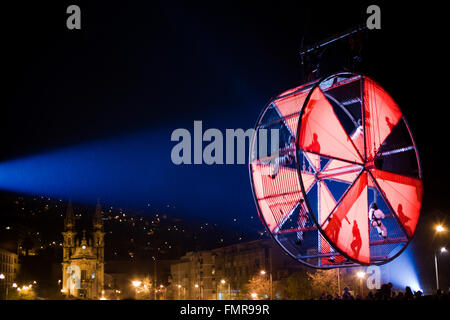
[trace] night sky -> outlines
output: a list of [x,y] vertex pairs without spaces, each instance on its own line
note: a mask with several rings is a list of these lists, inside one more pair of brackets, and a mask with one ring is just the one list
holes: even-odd
[[[7,54],[2,60],[4,115],[0,125],[1,140],[0,163],[87,145],[94,149],[119,141],[116,161],[126,167],[128,178],[120,182],[120,188],[104,191],[101,181],[96,186],[96,191],[79,200],[97,199],[131,208],[153,202],[157,206],[172,205],[178,207],[185,218],[197,216],[207,219],[229,221],[232,216],[245,217],[256,214],[246,165],[222,166],[174,166],[170,160],[170,151],[175,143],[170,141],[170,133],[179,126],[192,130],[193,120],[203,120],[203,128],[252,128],[260,112],[272,97],[303,82],[305,77],[298,53],[302,43],[307,45],[365,22],[368,3],[350,4],[301,1],[264,3],[219,1],[200,3],[191,1],[181,2],[154,1],[150,2],[60,1],[53,3],[40,1],[29,4],[10,4],[2,9],[2,52]],[[425,184],[423,215],[431,217],[437,209],[447,214],[450,202],[446,164],[448,129],[446,114],[447,102],[445,74],[446,60],[443,40],[444,10],[411,4],[400,7],[380,3],[383,29],[369,32],[364,48],[364,62],[361,71],[378,81],[396,100],[411,126],[420,154]],[[81,8],[82,30],[66,29],[66,9],[69,4],[78,4]],[[331,50],[322,72],[340,70],[342,63],[338,51]],[[140,141],[134,148],[122,140],[130,135]],[[114,154],[104,153],[99,158],[106,167],[114,165],[106,159]],[[143,176],[149,185],[149,190],[138,180]],[[115,182],[109,178],[103,183],[107,185]],[[152,159],[147,166],[143,161],[148,158]],[[100,176],[91,172],[95,180]]]

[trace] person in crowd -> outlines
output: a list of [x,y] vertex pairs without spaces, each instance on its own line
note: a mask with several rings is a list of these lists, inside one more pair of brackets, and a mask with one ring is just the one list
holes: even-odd
[[405,291],[405,300],[413,300],[413,294],[411,288],[408,286],[406,286]]
[[389,300],[391,299],[392,285],[393,287],[392,283],[382,284],[380,291],[380,300]]
[[421,299],[423,294],[422,291],[418,290],[418,291],[414,293],[414,298],[415,300],[419,300]]
[[344,287],[344,292],[342,296],[342,300],[354,300],[354,298],[351,294],[348,287]]

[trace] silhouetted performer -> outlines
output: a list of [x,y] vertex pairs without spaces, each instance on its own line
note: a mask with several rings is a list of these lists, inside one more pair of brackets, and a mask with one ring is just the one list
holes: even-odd
[[306,150],[311,151],[316,153],[320,153],[320,145],[318,141],[318,137],[317,133],[313,133],[313,139],[312,143],[308,146],[307,145]]
[[333,216],[329,218],[329,221],[327,226],[325,229],[328,236],[332,242],[336,243],[341,229],[342,224],[340,219],[336,216],[336,217]]
[[[300,202],[300,206],[297,224],[299,229],[304,229],[306,226],[309,220],[308,212],[305,205],[304,200],[305,199],[300,199],[299,204]],[[301,245],[304,239],[303,237],[304,231],[298,231],[297,234],[297,239],[296,243],[297,245]]]
[[362,245],[362,241],[359,228],[356,220],[353,221],[353,226],[352,230],[353,240],[351,243],[351,248],[353,252],[355,258],[357,258],[359,255],[360,250]]
[[391,131],[395,125],[390,121],[389,117],[386,116],[385,119],[386,123],[388,126]]
[[269,176],[273,179],[276,177],[280,169],[280,165],[284,166],[288,166],[294,163],[296,155],[295,154],[295,137],[291,135],[289,139],[289,142],[285,144],[285,148],[281,149],[280,156],[274,159],[274,163],[271,167],[271,172]]
[[406,225],[407,222],[411,220],[411,219],[404,214],[402,204],[398,204],[397,213],[398,216],[405,230],[407,231],[408,235],[412,235],[412,231],[410,227]]
[[355,145],[358,149],[359,150],[363,150],[364,146],[364,137],[362,123],[361,119],[358,119],[358,125],[354,132],[351,136],[351,139]]
[[380,210],[375,202],[373,202],[370,206],[369,213],[369,217],[371,225],[371,227],[375,227],[376,228],[379,235],[385,239],[387,238],[387,230],[381,220],[385,218],[385,217],[384,213]]

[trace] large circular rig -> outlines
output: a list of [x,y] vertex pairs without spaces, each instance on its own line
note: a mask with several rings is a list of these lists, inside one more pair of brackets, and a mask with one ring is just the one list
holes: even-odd
[[[419,219],[423,190],[422,176],[417,149],[407,122],[398,106],[387,92],[377,83],[367,76],[351,73],[337,73],[320,80],[305,84],[282,93],[269,103],[260,115],[252,141],[249,168],[252,188],[259,215],[265,226],[276,242],[292,257],[303,263],[316,268],[329,268],[354,265],[382,264],[392,260],[404,250],[413,236]],[[259,140],[270,135],[271,130],[277,131],[278,143],[269,142],[262,148]]]

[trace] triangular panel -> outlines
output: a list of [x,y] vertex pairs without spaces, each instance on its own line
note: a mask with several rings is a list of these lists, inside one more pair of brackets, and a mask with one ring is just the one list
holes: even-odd
[[366,77],[364,82],[365,116],[365,131],[366,143],[367,159],[372,160],[381,145],[391,132],[402,116],[402,114],[398,106],[387,92],[382,89],[382,87],[372,80]]
[[374,169],[370,171],[372,173],[390,205],[401,222],[404,228],[410,237],[412,236],[416,228],[420,213],[423,191],[423,184],[421,180],[396,174],[384,171]]
[[300,134],[298,141],[300,148],[306,151],[352,162],[362,163],[362,160],[358,152],[336,116],[331,105],[324,96],[320,88],[316,88],[312,94],[304,112],[301,122]]
[[370,263],[370,253],[368,227],[368,210],[367,187],[367,173],[363,172],[343,198],[341,202],[329,219],[323,229],[328,238],[341,250],[347,254],[350,258],[363,263]]

